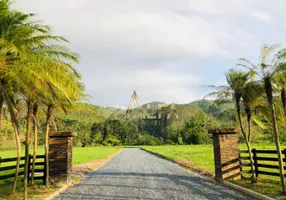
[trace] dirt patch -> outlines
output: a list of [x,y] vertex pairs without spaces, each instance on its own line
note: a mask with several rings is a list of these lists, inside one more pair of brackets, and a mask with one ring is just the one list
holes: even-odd
[[178,158],[173,161],[184,167],[185,168],[190,169],[190,170],[200,174],[201,175],[208,177],[213,179],[215,176],[215,174],[214,173],[203,169],[199,166],[184,158]]

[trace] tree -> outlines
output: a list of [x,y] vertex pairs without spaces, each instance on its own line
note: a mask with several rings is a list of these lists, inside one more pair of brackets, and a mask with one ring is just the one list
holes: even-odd
[[[15,178],[13,189],[15,191],[18,176],[20,157],[20,129],[17,117],[17,99],[21,99],[27,102],[26,134],[25,149],[25,166],[24,185],[25,199],[27,199],[28,169],[29,164],[28,162],[31,126],[35,102],[48,105],[46,129],[46,139],[48,134],[53,108],[58,106],[65,110],[65,108],[80,100],[83,95],[83,85],[79,82],[80,76],[70,63],[78,62],[77,57],[61,44],[56,43],[68,42],[63,37],[53,36],[49,27],[37,23],[31,20],[32,14],[26,14],[16,11],[11,11],[9,0],[2,0],[0,3],[0,63],[1,67],[0,74],[0,88],[4,98],[2,98],[6,103],[11,116],[12,123],[14,128],[17,147],[17,159]],[[0,111],[4,103],[0,100]],[[35,155],[36,150],[34,150],[34,159]],[[34,142],[34,147],[36,146],[36,142]],[[46,157],[48,152],[46,148]]]
[[252,111],[264,106],[264,102],[262,96],[264,92],[263,87],[262,85],[257,82],[251,81],[247,83],[246,82],[242,95],[242,101],[244,106],[244,110],[247,118],[248,130],[248,135],[247,139],[250,144],[251,138],[251,125],[252,115]]
[[264,45],[261,50],[259,58],[259,63],[256,65],[252,64],[251,62],[244,58],[240,59],[241,63],[238,65],[248,69],[250,73],[256,76],[262,82],[267,99],[268,104],[271,116],[273,134],[276,146],[278,156],[280,177],[281,182],[282,192],[285,193],[284,171],[283,158],[281,150],[279,135],[277,124],[276,114],[274,102],[273,97],[273,84],[276,78],[285,72],[286,68],[285,58],[286,54],[286,50],[279,47],[279,45]]
[[228,102],[232,99],[235,103],[236,111],[241,131],[245,141],[250,159],[251,170],[252,176],[252,181],[255,182],[256,180],[254,169],[254,165],[253,158],[251,151],[250,135],[247,136],[247,135],[242,122],[241,109],[241,102],[243,95],[245,92],[246,86],[249,80],[249,73],[247,73],[240,71],[236,71],[232,69],[226,74],[226,78],[228,85],[229,86],[222,86],[216,87],[212,86],[213,89],[214,87],[217,91],[211,93],[206,96],[215,96],[216,98],[215,102],[220,104],[223,103]]

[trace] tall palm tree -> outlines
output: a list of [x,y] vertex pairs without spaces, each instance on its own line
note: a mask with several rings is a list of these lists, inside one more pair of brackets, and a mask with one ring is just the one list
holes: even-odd
[[243,104],[245,113],[247,118],[248,130],[248,135],[247,139],[250,144],[251,138],[251,129],[252,111],[255,110],[256,110],[261,107],[265,105],[264,104],[262,96],[264,92],[263,87],[262,85],[257,82],[251,81],[245,85],[244,91],[243,89],[242,100]]
[[[4,95],[12,119],[12,123],[15,130],[15,134],[17,146],[17,157],[18,157],[13,190],[14,192],[16,187],[19,168],[20,154],[20,138],[19,140],[20,131],[19,124],[14,109],[15,105],[13,96],[21,94],[26,97],[28,106],[25,151],[26,158],[25,167],[25,198],[27,198],[27,193],[28,161],[30,137],[31,121],[33,114],[33,106],[34,102],[39,101],[47,96],[46,93],[48,93],[57,100],[59,96],[63,95],[67,97],[70,89],[82,89],[81,87],[73,88],[69,85],[72,81],[77,81],[80,77],[76,71],[71,66],[70,61],[77,62],[77,58],[64,46],[54,44],[57,42],[67,42],[64,38],[51,35],[49,27],[38,24],[30,20],[31,14],[25,14],[15,11],[10,11],[9,5],[9,1],[0,1],[0,8],[0,81],[1,91]],[[55,76],[58,72],[62,76]],[[63,81],[66,81],[64,86]]]
[[273,97],[273,84],[276,78],[280,76],[281,74],[285,72],[286,68],[285,57],[286,57],[285,53],[286,49],[281,49],[279,45],[264,45],[261,50],[259,60],[259,62],[256,66],[246,59],[242,58],[239,60],[242,62],[238,65],[248,69],[252,74],[256,75],[259,80],[263,83],[264,89],[266,95],[269,108],[271,114],[273,134],[276,146],[278,156],[280,177],[281,182],[282,192],[285,193],[284,171],[283,158],[281,150],[279,135],[277,124],[276,112]]
[[236,71],[232,69],[226,74],[226,78],[228,85],[229,86],[224,86],[214,87],[217,91],[211,93],[206,96],[215,96],[216,98],[215,102],[220,103],[229,102],[230,98],[234,101],[236,109],[236,114],[237,114],[240,127],[242,133],[248,150],[249,158],[250,156],[250,161],[252,176],[252,181],[255,183],[256,179],[254,171],[254,166],[253,157],[251,151],[250,139],[250,135],[247,136],[245,129],[243,125],[241,113],[242,109],[241,108],[241,103],[243,95],[245,91],[246,86],[249,81],[249,73],[247,73],[240,71]]
[[283,109],[285,117],[286,115],[286,73],[281,73],[279,76],[278,75],[274,81],[275,86],[277,87],[280,92],[280,96]]

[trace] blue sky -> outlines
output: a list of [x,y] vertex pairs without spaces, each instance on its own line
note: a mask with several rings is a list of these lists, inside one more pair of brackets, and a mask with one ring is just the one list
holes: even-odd
[[272,44],[276,43],[285,44],[286,26],[284,26],[286,1],[280,0],[160,0],[15,0],[14,7],[23,11],[38,14],[37,18],[52,27],[55,34],[67,37],[71,42],[70,46],[73,51],[79,53],[81,62],[76,67],[83,76],[83,81],[86,86],[87,93],[93,97],[89,100],[94,104],[104,106],[111,106],[126,107],[134,89],[138,93],[141,103],[146,103],[152,101],[162,101],[168,103],[187,103],[203,97],[208,91],[205,86],[211,84],[216,85],[225,84],[224,75],[230,67],[234,67],[239,57],[244,57],[256,62],[259,50],[264,44]]

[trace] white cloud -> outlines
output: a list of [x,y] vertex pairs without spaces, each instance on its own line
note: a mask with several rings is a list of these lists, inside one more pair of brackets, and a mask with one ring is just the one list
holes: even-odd
[[267,13],[262,11],[256,10],[253,12],[253,16],[257,19],[261,21],[269,22],[271,19],[270,15]]
[[[225,73],[227,67],[234,67],[236,57],[255,56],[263,42],[270,43],[272,38],[279,40],[283,43],[285,34],[278,35],[278,31],[283,32],[283,28],[278,29],[273,22],[286,18],[282,8],[286,6],[286,1],[278,0],[276,4],[269,0],[156,0],[60,0],[17,0],[15,7],[27,12],[38,13],[38,17],[53,27],[56,34],[65,36],[72,42],[71,48],[81,55],[81,64],[77,67],[82,74],[89,94],[95,98],[91,102],[102,105],[126,105],[134,89],[138,90],[138,95],[143,102],[158,100],[169,102],[188,102],[202,96],[200,87],[206,83],[216,83],[222,79],[220,75]],[[266,21],[273,23],[257,23],[257,20]],[[267,10],[266,14],[263,10]]]
[[[186,103],[196,99],[196,95],[194,93],[190,88],[200,83],[201,80],[197,77],[191,75],[178,73],[176,70],[168,71],[170,70],[158,69],[149,70],[145,69],[140,69],[136,70],[122,71],[119,70],[106,76],[95,75],[94,79],[88,82],[87,86],[87,90],[92,92],[93,90],[97,91],[101,93],[109,93],[111,99],[115,97],[119,100],[124,102],[124,106],[126,106],[133,91],[136,90],[140,98],[141,103],[145,103],[156,100],[163,101],[169,103],[175,102],[178,103]],[[95,102],[102,100],[99,98],[95,98]]]

